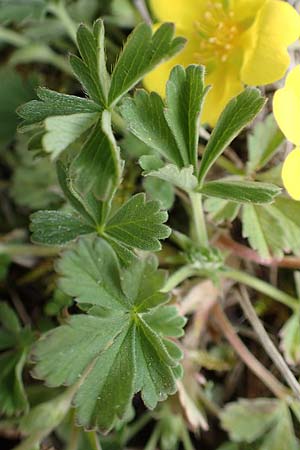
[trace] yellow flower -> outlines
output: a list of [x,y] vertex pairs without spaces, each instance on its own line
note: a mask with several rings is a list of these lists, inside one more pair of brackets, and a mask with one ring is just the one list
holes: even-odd
[[286,158],[282,169],[282,175],[283,183],[290,196],[296,200],[300,200],[300,66],[296,66],[287,76],[284,88],[277,90],[274,95],[273,102],[273,110],[275,118],[281,130],[288,140],[293,143],[296,147]]
[[299,37],[300,31],[300,19],[297,11],[285,1],[277,0],[149,0],[152,11],[159,21],[170,21],[176,24],[177,34],[184,36],[188,39],[187,45],[183,51],[174,58],[160,66],[145,78],[145,86],[150,90],[154,90],[164,95],[166,82],[172,67],[176,64],[186,65],[196,63],[205,65],[207,70],[206,82],[212,86],[206,100],[202,118],[202,122],[214,125],[220,113],[230,99],[242,91],[244,84],[253,85],[262,85],[271,83],[283,77],[289,65],[289,58],[287,47]]

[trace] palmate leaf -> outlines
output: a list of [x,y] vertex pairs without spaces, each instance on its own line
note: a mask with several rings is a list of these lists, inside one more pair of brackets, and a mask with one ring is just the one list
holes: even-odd
[[181,336],[185,319],[179,316],[174,308],[165,305],[169,297],[159,291],[165,282],[165,274],[157,269],[157,262],[152,256],[135,262],[129,268],[121,270],[115,255],[110,246],[102,238],[81,239],[73,249],[64,254],[58,265],[58,270],[61,275],[60,285],[64,292],[76,298],[77,302],[86,308],[90,308],[86,315],[81,314],[71,317],[68,323],[51,331],[42,337],[34,348],[33,357],[37,363],[34,370],[35,376],[46,381],[50,386],[70,385],[83,378],[74,400],[78,422],[88,428],[97,427],[104,432],[110,430],[117,419],[125,415],[135,392],[141,391],[145,404],[152,409],[158,402],[176,391],[176,378],[181,372],[179,362],[181,353],[174,343],[168,340],[168,336]]
[[163,224],[167,219],[168,215],[165,211],[161,211],[159,202],[155,201],[146,201],[145,195],[141,193],[132,197],[110,218],[105,226],[105,234],[115,239],[126,246],[139,248],[144,250],[157,251],[161,249],[160,239],[166,239],[170,234],[170,228]]
[[261,399],[249,400],[242,399],[237,402],[228,404],[221,414],[221,420],[222,426],[229,434],[233,441],[253,444],[257,450],[297,450],[299,447],[296,439],[290,412],[284,401],[262,398]]
[[33,233],[31,238],[35,242],[50,245],[63,245],[81,235],[93,233],[99,234],[110,244],[125,265],[134,258],[133,248],[144,250],[156,251],[162,248],[159,240],[167,238],[172,230],[163,223],[167,221],[168,215],[166,211],[161,211],[161,205],[159,201],[146,201],[145,194],[141,193],[132,197],[121,207],[109,215],[111,203],[98,201],[91,192],[84,196],[80,195],[73,185],[73,181],[65,167],[59,162],[57,166],[58,181],[66,197],[75,210],[72,214],[59,211],[40,211],[31,215],[31,223],[30,228]]
[[174,25],[169,23],[162,24],[154,33],[149,25],[142,23],[136,27],[129,37],[119,58],[114,68],[111,79],[111,84],[108,99],[109,106],[116,104],[120,99],[127,92],[158,64],[170,58],[180,51],[186,42],[184,38],[178,37],[174,37]]

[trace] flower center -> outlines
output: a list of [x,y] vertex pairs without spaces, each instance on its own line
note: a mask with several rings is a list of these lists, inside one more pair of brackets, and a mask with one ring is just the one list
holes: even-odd
[[242,30],[235,19],[233,11],[232,11],[224,5],[225,2],[211,0],[207,2],[207,8],[200,21],[195,22],[196,32],[201,37],[200,48],[196,55],[199,60],[199,62],[206,65],[212,62],[226,62],[238,42],[239,36]]

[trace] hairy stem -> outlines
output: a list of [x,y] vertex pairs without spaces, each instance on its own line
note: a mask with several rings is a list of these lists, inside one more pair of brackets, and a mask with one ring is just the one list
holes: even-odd
[[247,348],[237,335],[234,329],[224,313],[220,305],[218,303],[214,308],[214,317],[218,325],[226,338],[238,355],[249,368],[270,390],[278,398],[286,401],[290,396],[290,394],[286,387],[279,382],[252,354]]
[[202,201],[202,194],[192,192],[189,194],[191,203],[192,211],[192,216],[195,229],[195,236],[198,244],[201,246],[208,247],[208,239],[205,221],[203,210]]
[[253,306],[251,302],[246,288],[241,285],[240,288],[241,295],[239,297],[240,303],[246,317],[247,317],[253,328],[256,332],[261,343],[263,347],[278,369],[287,383],[290,387],[294,393],[298,400],[300,400],[300,386],[297,380],[287,365],[284,359],[277,349],[267,333],[264,328],[260,320],[257,315]]
[[238,271],[229,268],[222,272],[222,276],[236,281],[246,285],[272,298],[296,311],[298,311],[300,307],[300,302],[295,298],[278,289],[271,285],[244,272]]

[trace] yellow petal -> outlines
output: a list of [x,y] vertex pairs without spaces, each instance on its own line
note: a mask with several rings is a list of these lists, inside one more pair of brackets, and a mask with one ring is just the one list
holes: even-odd
[[268,0],[259,11],[255,21],[249,30],[245,33],[243,45],[244,45],[244,60],[241,72],[241,78],[246,84],[253,85],[262,85],[274,82],[283,77],[289,65],[290,60],[287,47],[299,37],[300,31],[300,19],[296,10],[286,2],[278,0]]
[[207,1],[203,0],[149,0],[150,8],[153,14],[159,21],[164,22],[174,22],[175,24],[188,30],[192,28],[194,23],[201,15],[202,8],[206,7]]
[[238,69],[234,65],[227,63],[229,64],[222,64],[216,68],[212,73],[206,76],[206,84],[212,86],[205,99],[201,121],[203,123],[207,123],[212,126],[215,125],[220,114],[223,110],[230,99],[239,94],[243,89],[243,85],[239,79],[239,74]]
[[300,66],[296,66],[289,74],[286,79],[285,87],[276,91],[273,100],[273,110],[275,118],[281,130],[288,140],[296,145],[300,145]]
[[292,198],[296,200],[300,200],[300,149],[296,148],[288,155],[284,162],[282,170],[282,177],[284,186],[287,191]]
[[245,22],[243,21],[248,20],[252,21],[252,20],[256,15],[260,8],[265,4],[267,0],[232,0],[230,3],[230,8],[231,10],[234,14],[234,20],[237,20],[239,22]]

